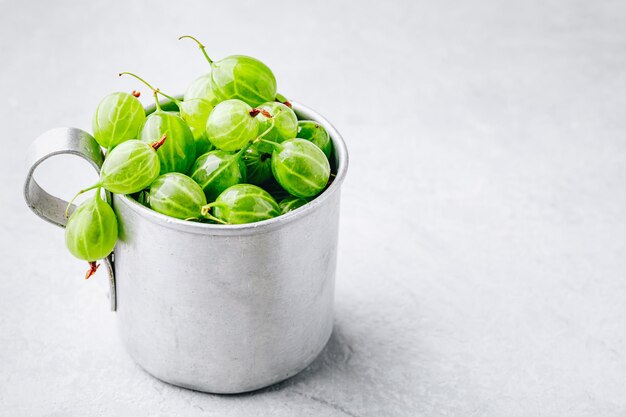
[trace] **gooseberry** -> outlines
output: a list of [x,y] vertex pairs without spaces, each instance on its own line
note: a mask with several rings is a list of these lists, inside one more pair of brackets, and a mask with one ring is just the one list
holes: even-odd
[[261,188],[257,186],[249,184],[236,184],[223,191],[214,202],[206,205],[202,209],[202,214],[206,216],[210,215],[211,208],[213,208],[213,216],[219,220],[227,224],[240,224],[256,222],[276,217],[281,213],[278,205],[272,196]]
[[204,193],[198,184],[192,178],[180,173],[167,173],[160,176],[154,181],[150,187],[149,202],[152,209],[160,213],[173,217],[186,220],[193,219],[199,219],[202,217],[201,210],[207,203]]
[[259,131],[259,121],[255,116],[260,113],[242,101],[237,99],[231,99],[222,102],[217,105],[209,115],[206,125],[206,130],[208,138],[216,148],[227,151],[233,151],[241,149],[247,144],[250,139],[255,137]]
[[118,235],[118,225],[116,216],[109,204],[102,200],[99,187],[94,196],[83,202],[71,215],[68,220],[65,231],[65,242],[70,253],[79,259],[89,262],[90,268],[85,277],[86,279],[93,275],[98,267],[95,263],[96,260],[104,258],[113,251]]
[[246,151],[242,158],[246,166],[247,176],[247,182],[257,185],[261,185],[272,179],[271,162],[273,147],[262,142],[258,142],[251,145]]
[[94,136],[99,145],[106,149],[110,149],[115,146],[129,139],[136,139],[143,124],[145,119],[145,112],[143,107],[138,99],[130,94],[122,92],[117,92],[108,95],[101,100],[97,107],[93,118],[92,125]]
[[[249,56],[237,55],[230,56],[215,62],[206,53],[205,46],[192,36],[186,35],[178,39],[189,38],[196,42],[211,67],[210,73],[206,75],[211,79],[207,83],[210,92],[207,96],[213,95],[217,98],[218,102],[230,99],[239,99],[254,107],[269,101],[273,101],[276,95],[276,80],[271,70],[262,62]],[[201,98],[210,99],[206,96]],[[211,103],[215,105],[216,101]]]
[[332,142],[327,131],[324,127],[313,121],[307,120],[298,121],[297,138],[306,139],[319,147],[324,153],[328,159],[330,159],[332,148]]
[[[259,110],[265,110],[265,112],[260,112],[257,117],[259,124],[259,128],[265,130],[269,125],[271,120],[274,119],[274,126],[265,137],[268,140],[275,142],[281,142],[285,140],[295,138],[298,131],[298,120],[292,109],[285,105],[277,102],[267,102],[258,107]],[[268,113],[275,116],[272,118],[266,116]]]
[[214,150],[200,156],[193,165],[190,176],[201,187],[208,201],[213,201],[223,191],[229,187],[239,183],[246,182],[246,167],[241,157],[241,150],[237,153],[233,153],[220,150]]
[[319,147],[304,139],[295,138],[279,143],[261,140],[265,143],[271,144],[274,148],[272,155],[272,171],[275,178],[282,187],[291,194],[298,197],[312,197],[320,193],[327,185],[330,175],[330,163]]
[[184,102],[193,99],[202,99],[207,101],[214,106],[218,104],[221,100],[218,99],[213,92],[213,86],[210,73],[201,76],[195,79],[185,92],[184,97]]

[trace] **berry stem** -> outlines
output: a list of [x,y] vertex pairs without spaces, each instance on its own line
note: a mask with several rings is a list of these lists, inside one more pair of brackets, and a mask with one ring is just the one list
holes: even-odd
[[158,112],[162,111],[158,97],[158,90],[154,90],[153,95],[155,101],[155,105]]
[[258,108],[253,108],[249,113],[251,117],[255,117],[259,114],[261,114],[267,118],[271,118],[273,117],[267,110]]
[[[249,143],[249,146],[253,144],[263,140],[262,138],[266,135],[274,128],[275,124],[276,117],[279,113],[280,115],[280,109],[273,117],[269,112],[266,117],[270,118],[270,125],[268,128]],[[270,142],[273,143],[275,142]]]
[[153,96],[155,100],[156,107],[158,111],[162,111],[157,95],[160,92],[159,89],[154,87],[142,78],[135,74],[130,72],[122,72],[118,74],[121,78],[122,75],[130,75],[144,84],[153,92]]
[[224,207],[224,204],[217,202],[213,202],[202,207],[201,209],[201,213],[204,217],[222,224],[228,224],[228,223],[220,219],[219,219],[211,214],[209,212],[212,207],[217,207],[221,206]]
[[179,108],[180,110],[180,106],[182,102],[174,97],[162,92],[159,88],[155,91],[159,94],[175,103]]
[[163,134],[161,138],[157,141],[151,144],[150,146],[156,151],[163,145],[167,138],[167,134]]
[[198,40],[194,37],[190,35],[183,35],[178,38],[178,40],[181,40],[187,38],[191,39],[196,42],[198,46],[209,63],[209,64],[213,65],[213,61],[208,55],[205,49],[205,46]]
[[72,204],[78,196],[86,192],[97,188],[97,198],[101,198],[100,193],[100,189],[102,185],[101,181],[99,181],[99,182],[87,188],[81,190],[71,199],[66,208],[65,213],[65,217],[68,218],[69,216],[69,210],[72,205]]
[[101,264],[96,264],[96,262],[95,261],[91,261],[87,263],[89,264],[89,269],[87,272],[85,276],[85,279],[88,279],[95,274],[100,265]]
[[158,89],[155,88],[150,84],[142,78],[135,74],[130,72],[122,72],[118,74],[118,76],[127,75],[129,75],[135,78],[144,84],[151,90],[154,92]]
[[242,155],[243,154],[251,147],[254,142],[252,141],[250,141],[241,149],[235,153],[234,157],[233,157],[231,162],[237,161]]

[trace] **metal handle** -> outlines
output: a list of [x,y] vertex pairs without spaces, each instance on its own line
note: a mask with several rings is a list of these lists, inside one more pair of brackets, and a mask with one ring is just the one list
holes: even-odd
[[[62,228],[66,227],[67,219],[64,212],[69,203],[48,193],[34,180],[34,172],[41,163],[51,157],[64,154],[76,155],[88,161],[95,169],[99,173],[104,157],[100,146],[92,136],[83,130],[69,127],[71,128],[58,128],[47,131],[36,139],[31,145],[27,154],[28,169],[24,189],[24,196],[27,204],[34,213],[43,219]],[[112,254],[103,260],[107,267],[109,278],[109,294],[111,311],[116,311],[116,292],[113,259]],[[73,204],[70,208],[70,213],[77,207]]]

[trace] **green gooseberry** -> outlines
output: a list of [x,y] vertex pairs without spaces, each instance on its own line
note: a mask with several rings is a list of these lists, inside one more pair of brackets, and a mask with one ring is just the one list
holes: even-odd
[[251,145],[246,151],[242,158],[246,166],[247,176],[247,182],[257,185],[263,185],[273,178],[271,168],[272,147],[261,142],[258,142]]
[[206,127],[208,138],[216,148],[227,151],[233,151],[241,149],[251,140],[249,139],[256,137],[259,130],[259,121],[255,116],[259,114],[257,111],[241,100],[235,99],[231,99],[222,102],[217,105],[210,114],[207,120]]
[[151,144],[137,140],[130,140],[123,143],[114,148],[106,157],[100,171],[100,180],[97,186],[101,186],[107,190],[116,194],[131,194],[140,191],[148,186],[158,177],[160,170],[160,163],[158,154],[156,150],[163,146],[167,139],[166,135],[162,135],[161,140]]
[[314,196],[320,193],[326,186],[330,177],[330,163],[319,147],[304,139],[295,138],[279,143],[261,140],[265,143],[271,144],[274,148],[272,156],[272,171],[275,178],[280,185],[292,195],[305,198]]
[[65,231],[65,242],[68,249],[75,257],[89,262],[90,268],[85,277],[86,279],[93,275],[98,267],[95,263],[96,260],[105,258],[113,251],[118,235],[118,224],[116,216],[109,204],[102,200],[99,187],[94,196],[83,202],[71,215],[68,220]]
[[302,198],[293,196],[289,196],[279,202],[279,206],[282,214],[292,211],[308,203],[309,200]]
[[156,105],[156,111],[148,116],[141,130],[140,139],[145,142],[150,142],[155,137],[160,137],[165,133],[168,139],[158,154],[160,162],[160,173],[163,174],[169,172],[187,172],[190,168],[195,160],[195,143],[193,134],[188,126],[182,118],[173,113],[162,110],[158,98],[158,90],[153,87],[144,80],[136,75],[128,72],[124,72],[119,75],[130,75],[142,82],[152,90]]
[[208,216],[212,207],[214,210],[213,216],[219,220],[227,224],[240,224],[256,222],[269,219],[278,216],[280,212],[279,206],[271,195],[261,188],[257,186],[249,184],[236,184],[223,191],[214,202],[204,206],[202,210],[203,215]]
[[167,173],[160,176],[154,181],[150,187],[149,202],[152,209],[160,213],[179,219],[199,219],[203,217],[201,213],[202,207],[206,205],[207,201],[203,192],[199,185],[192,178],[180,173]]
[[99,181],[95,184],[78,192],[67,207],[66,214],[75,198],[87,191],[101,187],[115,194],[130,194],[138,192],[149,186],[158,176],[160,171],[160,163],[156,150],[163,145],[167,137],[163,135],[160,140],[151,145],[138,140],[128,140],[115,147],[106,157],[101,167]]
[[202,99],[207,101],[214,106],[218,104],[221,100],[216,97],[213,91],[213,85],[210,72],[201,76],[195,79],[191,84],[186,91],[184,95],[184,101],[188,101],[192,99]]
[[145,112],[141,103],[137,98],[130,94],[122,92],[117,92],[106,96],[101,100],[96,109],[92,122],[92,127],[95,138],[99,145],[106,149],[110,149],[115,146],[129,139],[136,139],[143,124],[145,119]]
[[249,56],[237,55],[230,56],[215,62],[206,53],[205,46],[192,36],[186,35],[178,39],[189,38],[196,42],[210,65],[211,69],[207,75],[211,79],[207,83],[212,94],[220,101],[231,99],[239,99],[254,107],[266,102],[273,101],[276,95],[276,80],[271,70],[262,62]]
[[[260,126],[259,128],[265,130],[273,119],[274,126],[265,137],[268,140],[279,143],[285,140],[295,138],[298,131],[298,120],[296,115],[292,109],[282,103],[274,102],[267,102],[258,107],[261,113],[257,116]],[[275,116],[273,117],[267,117],[268,113]]]
[[245,148],[236,153],[233,153],[220,150],[211,151],[200,156],[194,164],[190,172],[190,176],[200,187],[203,191],[208,201],[212,201],[216,199],[219,194],[231,186],[239,183],[246,182],[246,167],[241,156]]
[[332,148],[332,142],[328,133],[324,127],[313,121],[307,120],[298,121],[297,138],[305,139],[317,145],[324,153],[328,159],[330,159]]
[[214,146],[210,141],[206,129],[206,123],[209,115],[214,108],[212,104],[206,100],[202,99],[192,99],[187,101],[183,101],[180,113],[182,118],[188,123],[194,137],[196,156],[201,155],[216,148]]

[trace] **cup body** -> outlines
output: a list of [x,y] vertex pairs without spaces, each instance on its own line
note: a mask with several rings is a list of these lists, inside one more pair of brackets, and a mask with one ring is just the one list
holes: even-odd
[[283,216],[253,224],[224,226],[177,220],[152,211],[126,196],[114,195],[112,205],[119,219],[120,237],[114,252],[118,328],[125,347],[137,363],[155,377],[178,386],[215,393],[236,393],[258,389],[290,377],[306,367],[323,349],[332,332],[334,291],[341,184],[347,168],[347,152],[340,136],[322,117],[302,106],[294,108],[301,119],[313,119],[328,129],[334,144],[333,164],[338,172],[334,183],[322,194],[306,205]]

